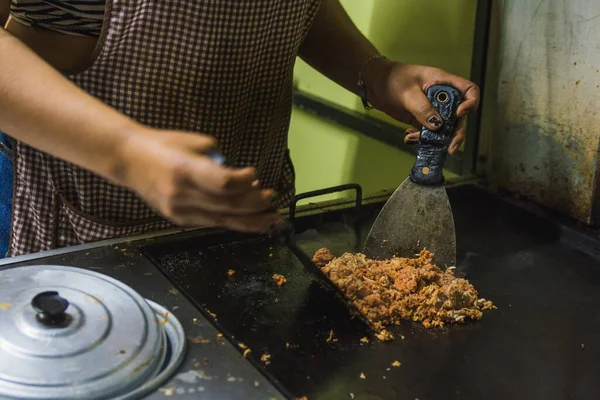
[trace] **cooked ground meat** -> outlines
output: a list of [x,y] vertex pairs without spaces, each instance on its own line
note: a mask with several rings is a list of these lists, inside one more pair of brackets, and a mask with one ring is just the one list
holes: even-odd
[[373,324],[376,329],[380,330],[380,340],[391,339],[391,334],[383,329],[386,325],[399,324],[401,320],[410,320],[420,322],[426,327],[439,327],[450,322],[460,323],[468,319],[479,320],[482,316],[482,311],[495,308],[492,302],[478,298],[478,292],[467,280],[455,277],[452,269],[442,270],[433,263],[433,254],[426,250],[421,251],[420,256],[414,259],[396,257],[389,260],[379,261],[367,259],[365,255],[346,253],[336,258],[326,249],[321,249],[315,253],[313,260],[322,270],[342,291]]
[[261,355],[261,361],[266,364],[264,365],[269,365],[270,363],[270,361],[271,355],[267,353],[263,353],[262,357]]

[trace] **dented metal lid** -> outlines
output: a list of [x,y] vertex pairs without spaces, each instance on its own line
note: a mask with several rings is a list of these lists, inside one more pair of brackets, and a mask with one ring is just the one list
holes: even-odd
[[141,296],[124,284],[104,275],[82,269],[60,266],[26,266],[0,271],[0,398],[51,399],[115,399],[134,391],[159,373],[165,361],[168,341],[163,326],[165,322]]

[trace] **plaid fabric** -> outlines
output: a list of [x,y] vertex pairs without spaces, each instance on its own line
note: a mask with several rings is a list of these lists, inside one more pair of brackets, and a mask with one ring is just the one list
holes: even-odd
[[[87,70],[70,78],[83,89],[138,121],[153,127],[206,133],[216,137],[229,163],[237,167],[256,166],[263,186],[277,189],[281,195],[281,206],[285,206],[294,194],[294,173],[287,147],[287,138],[291,109],[293,68],[299,47],[319,6],[320,0],[170,0],[109,0],[104,40],[95,63]],[[113,185],[98,176],[36,150],[22,143],[17,143],[15,152],[16,184],[10,255],[17,255],[114,237],[119,237],[167,228],[171,225],[160,217],[132,192]]]

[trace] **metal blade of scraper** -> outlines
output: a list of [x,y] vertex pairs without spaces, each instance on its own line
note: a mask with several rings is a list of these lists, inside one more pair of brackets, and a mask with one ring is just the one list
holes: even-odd
[[456,242],[454,220],[446,191],[443,186],[430,187],[416,184],[407,178],[389,199],[378,216],[368,236],[365,246],[364,253],[367,257],[375,259],[388,259],[394,256],[413,258],[421,249],[425,248],[434,253],[436,263],[441,266],[454,266],[456,257]]
[[366,240],[364,252],[367,257],[375,259],[388,259],[394,256],[412,257],[424,248],[435,254],[435,262],[442,267],[454,266],[456,262],[456,236],[452,211],[444,185],[443,167],[449,145],[453,137],[456,124],[456,111],[461,100],[461,93],[456,89],[447,85],[434,85],[427,90],[427,96],[442,118],[443,126],[435,132],[426,128],[422,129],[417,151],[417,160],[408,177],[396,190],[388,200],[379,214]]

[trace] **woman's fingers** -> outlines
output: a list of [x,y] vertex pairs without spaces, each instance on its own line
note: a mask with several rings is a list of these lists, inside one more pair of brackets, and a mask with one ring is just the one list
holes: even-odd
[[180,195],[172,200],[173,207],[184,207],[201,208],[209,212],[222,213],[233,215],[239,215],[260,213],[268,210],[272,210],[276,208],[277,195],[275,191],[271,189],[253,189],[242,194],[232,195],[215,195],[190,187],[184,190]]
[[243,232],[261,233],[264,234],[272,231],[283,224],[283,220],[281,216],[273,213],[266,213],[247,215],[232,215],[224,213],[219,213],[211,212],[201,208],[189,207],[182,207],[175,210],[176,214],[172,219],[178,225],[184,227],[218,227]]
[[474,83],[466,79],[461,77],[436,68],[431,68],[425,67],[425,71],[422,81],[422,90],[425,91],[430,87],[436,84],[448,84],[459,90],[462,95],[462,100],[457,110],[457,117],[460,118],[467,115],[471,112],[476,111],[479,106],[480,98],[480,91],[478,86]]
[[420,139],[420,130],[412,127],[408,128],[405,132],[405,136],[404,141],[406,144],[418,144],[418,143]]
[[[457,150],[459,149],[464,140],[466,132],[466,117],[458,119],[456,130],[448,149],[448,153],[451,155],[455,155]],[[404,143],[412,145],[418,144],[420,139],[420,130],[411,127],[405,131]]]
[[208,157],[201,155],[196,156],[191,156],[180,164],[182,178],[184,177],[185,181],[201,190],[211,194],[219,196],[242,194],[254,189],[254,182],[257,180],[255,168],[249,167],[250,168],[237,169],[221,166]]
[[435,109],[425,94],[418,85],[413,85],[412,87],[408,88],[403,92],[398,94],[402,98],[398,100],[404,107],[414,118],[420,125],[424,126],[433,131],[437,130],[442,126],[443,122],[440,115]]
[[455,136],[454,136],[450,145],[448,151],[450,155],[455,155],[457,151],[463,142],[466,134],[466,126],[467,118],[462,116],[457,122],[457,127],[455,132]]

